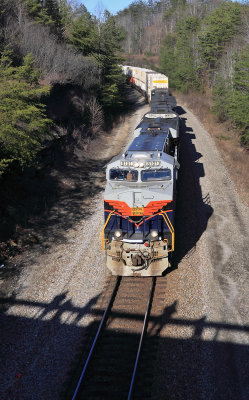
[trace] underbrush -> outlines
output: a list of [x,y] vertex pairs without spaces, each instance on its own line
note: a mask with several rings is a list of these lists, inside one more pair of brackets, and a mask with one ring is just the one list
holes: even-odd
[[[102,135],[107,137],[123,118],[133,111],[136,103],[136,97],[130,94],[125,100],[125,108],[119,113],[109,115],[108,121],[104,121],[102,110],[94,97],[87,96],[78,85],[54,85],[47,107],[49,116],[53,121],[53,139],[47,142],[42,152],[40,152],[33,166],[22,171],[18,169],[10,171],[0,178],[1,192],[0,215],[0,265],[15,255],[24,251],[33,245],[45,246],[49,230],[52,239],[65,240],[58,236],[57,228],[60,223],[65,231],[75,224],[78,219],[83,217],[87,211],[82,206],[86,198],[91,197],[98,193],[101,189],[98,183],[98,175],[104,176],[106,160],[94,161],[89,155],[89,146],[93,142],[100,143]],[[96,144],[96,153],[99,148]]]

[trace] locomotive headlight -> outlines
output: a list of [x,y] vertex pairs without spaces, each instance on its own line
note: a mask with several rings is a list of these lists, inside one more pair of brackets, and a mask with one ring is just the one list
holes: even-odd
[[115,231],[114,234],[115,238],[120,239],[122,235],[122,230],[119,229]]
[[135,168],[138,168],[139,167],[139,163],[137,161],[134,165]]
[[145,167],[144,166],[144,163],[140,163],[139,166],[141,168]]
[[158,231],[157,230],[153,230],[150,232],[152,237],[155,238],[158,236]]

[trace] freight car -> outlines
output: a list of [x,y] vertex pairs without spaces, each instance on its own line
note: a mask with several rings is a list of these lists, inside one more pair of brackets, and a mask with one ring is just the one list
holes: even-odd
[[156,89],[163,89],[168,90],[168,77],[162,74],[149,69],[137,67],[127,66],[122,66],[122,71],[127,77],[130,83],[132,84],[146,96],[150,102],[152,98],[153,90]]
[[[161,276],[169,265],[169,254],[174,251],[174,218],[176,187],[179,165],[178,158],[179,136],[179,117],[175,111],[176,103],[174,97],[169,94],[168,88],[158,88],[150,87],[148,92],[151,100],[151,109],[144,116],[134,132],[134,138],[124,153],[113,158],[107,167],[106,176],[107,182],[104,197],[105,222],[102,234],[102,247],[107,253],[107,267],[113,275],[132,276]],[[130,66],[127,71],[131,70]]]

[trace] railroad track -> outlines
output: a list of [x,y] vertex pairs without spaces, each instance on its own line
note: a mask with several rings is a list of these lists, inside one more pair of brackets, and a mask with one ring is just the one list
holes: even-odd
[[[157,315],[163,302],[162,295],[165,288],[165,278],[119,278],[115,281],[112,276],[112,280],[108,290],[109,300],[104,312],[88,355],[83,363],[77,385],[72,396],[72,400],[111,399],[121,400],[122,399],[141,398],[141,394],[140,390],[144,388],[139,371],[143,368],[143,373],[147,374],[146,380],[147,385],[153,375],[151,363],[149,369],[144,367],[144,361],[140,360],[142,347],[149,321],[151,310]],[[156,325],[154,320],[150,329],[149,353],[153,352],[153,358],[155,361],[155,347],[153,344],[153,327]],[[143,367],[138,368],[141,363]],[[148,398],[148,392],[146,398]]]

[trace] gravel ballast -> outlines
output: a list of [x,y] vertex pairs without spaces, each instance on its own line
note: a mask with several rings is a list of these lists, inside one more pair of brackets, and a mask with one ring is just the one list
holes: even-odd
[[224,399],[242,400],[249,398],[249,332],[248,309],[249,277],[248,265],[249,253],[249,226],[248,209],[241,201],[227,170],[224,165],[212,138],[193,114],[184,107],[182,115],[183,123],[180,154],[181,174],[179,181],[176,217],[176,263],[178,268],[169,274],[167,278],[168,290],[166,295],[165,308],[160,335],[160,344],[157,362],[156,377],[152,392],[154,399],[207,399],[211,400]]
[[[176,250],[173,261],[175,268],[167,276],[167,290],[163,315],[157,331],[159,335],[159,348],[154,367],[155,377],[152,392],[153,399],[213,399],[247,399],[249,395],[249,356],[248,285],[249,214],[248,209],[241,201],[211,137],[193,114],[185,108],[182,112],[181,171],[179,179],[176,218]],[[18,399],[22,400],[59,399],[70,374],[74,360],[87,327],[94,320],[94,308],[105,285],[105,256],[101,249],[100,235],[103,225],[103,191],[105,183],[102,170],[99,180],[100,191],[82,205],[82,218],[64,233],[64,240],[59,242],[51,234],[49,247],[45,250],[36,246],[27,254],[19,255],[14,262],[22,264],[21,273],[12,296],[8,297],[9,307],[1,315],[1,381],[0,400]],[[149,107],[141,104],[139,108],[109,134],[91,143],[87,155],[93,160],[108,160],[123,149],[131,139],[133,130]]]

